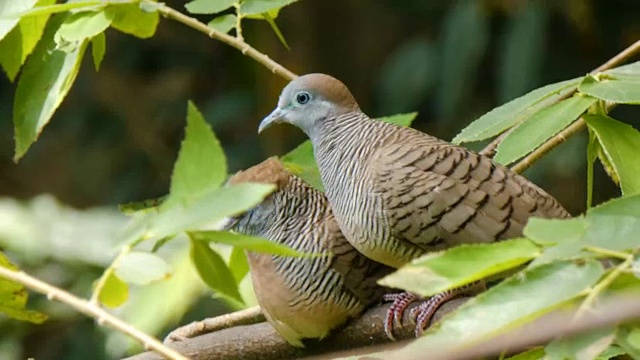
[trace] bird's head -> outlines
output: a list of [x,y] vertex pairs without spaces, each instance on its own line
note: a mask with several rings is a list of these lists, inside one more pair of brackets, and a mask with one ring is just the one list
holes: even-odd
[[328,75],[322,74],[308,74],[299,77],[289,83],[283,90],[279,99],[278,105],[274,111],[261,121],[258,133],[275,123],[288,123],[298,127],[308,135],[325,119],[360,110],[359,106],[346,86],[338,80]]

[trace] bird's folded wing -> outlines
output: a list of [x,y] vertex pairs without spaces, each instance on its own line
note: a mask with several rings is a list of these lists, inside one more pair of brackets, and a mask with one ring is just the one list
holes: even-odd
[[384,216],[395,233],[395,237],[429,249],[443,242],[446,247],[462,243],[490,242],[497,239],[520,236],[527,219],[539,210],[537,193],[523,188],[523,184],[511,172],[484,157],[444,142],[434,144],[431,140],[421,146],[422,137],[416,137],[399,143],[386,144],[378,149],[372,158],[370,170],[375,193],[381,197]]

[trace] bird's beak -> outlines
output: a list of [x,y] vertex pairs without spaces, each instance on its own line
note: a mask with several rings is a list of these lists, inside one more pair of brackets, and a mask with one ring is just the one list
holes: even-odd
[[259,134],[264,130],[270,126],[275,123],[281,123],[283,120],[284,111],[280,107],[276,107],[269,115],[262,120],[259,126],[258,132]]

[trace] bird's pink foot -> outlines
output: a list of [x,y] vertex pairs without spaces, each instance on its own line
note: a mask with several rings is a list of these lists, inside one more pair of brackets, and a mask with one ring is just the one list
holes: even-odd
[[414,319],[416,325],[415,328],[415,336],[420,337],[428,325],[433,316],[441,305],[457,296],[463,293],[457,289],[454,289],[437,294],[431,297],[427,300],[423,302],[418,306],[412,309],[410,314],[412,319]]
[[407,292],[402,292],[398,293],[391,293],[383,295],[383,300],[393,302],[387,311],[384,326],[384,330],[389,339],[394,340],[393,331],[394,324],[398,326],[401,325],[403,313],[410,304],[415,301],[420,299],[417,295]]
[[461,295],[475,293],[484,289],[484,281],[478,281],[458,288],[445,291],[426,299],[414,294],[407,292],[385,294],[382,298],[386,301],[393,301],[387,312],[384,324],[384,328],[386,335],[392,340],[396,340],[392,334],[394,323],[397,327],[401,325],[403,314],[407,307],[412,303],[419,300],[424,300],[421,304],[411,310],[410,317],[416,325],[415,330],[416,337],[421,336],[436,312],[443,304],[452,299]]

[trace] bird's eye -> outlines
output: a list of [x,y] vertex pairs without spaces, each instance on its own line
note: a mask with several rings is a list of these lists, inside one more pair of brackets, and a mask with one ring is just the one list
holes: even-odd
[[301,92],[296,95],[296,100],[299,104],[303,105],[307,103],[311,100],[311,96],[309,93],[305,92]]

